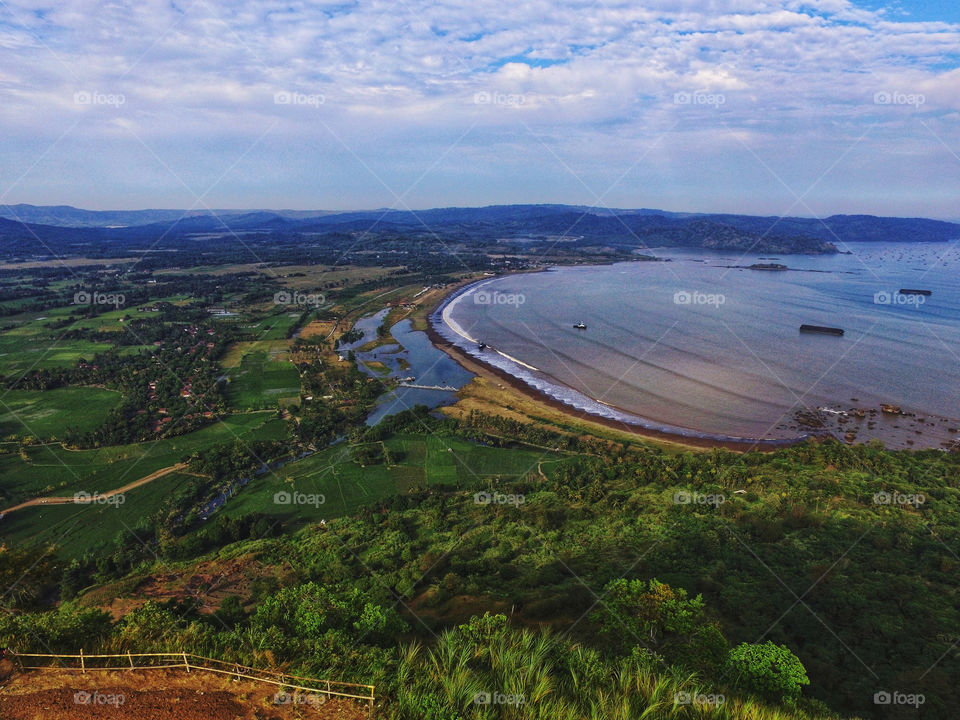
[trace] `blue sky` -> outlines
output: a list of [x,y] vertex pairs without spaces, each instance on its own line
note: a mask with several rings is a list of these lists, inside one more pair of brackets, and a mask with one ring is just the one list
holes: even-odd
[[943,0],[712,0],[537,0],[505,6],[498,0],[249,1],[155,0],[106,4],[92,0],[5,0],[0,5],[0,203],[73,204],[94,209],[155,207],[339,209],[560,202],[611,207],[813,215],[845,212],[960,218],[960,4]]
[[871,10],[881,10],[886,9],[892,18],[909,21],[940,21],[954,23],[960,23],[960,4],[954,0],[900,0],[896,2],[885,2],[881,0],[862,0],[858,5]]

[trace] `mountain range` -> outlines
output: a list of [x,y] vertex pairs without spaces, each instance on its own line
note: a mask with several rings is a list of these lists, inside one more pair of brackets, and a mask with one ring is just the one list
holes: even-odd
[[781,217],[728,214],[681,213],[649,209],[605,209],[565,205],[504,205],[481,207],[438,208],[419,211],[389,209],[345,212],[272,210],[157,210],[92,211],[66,206],[20,205],[0,205],[0,242],[37,240],[72,245],[98,241],[117,247],[168,238],[183,239],[199,235],[268,234],[291,237],[352,234],[447,238],[466,243],[564,241],[581,245],[627,246],[640,248],[666,246],[766,252],[819,254],[841,252],[845,243],[869,241],[937,242],[960,239],[960,224],[933,219],[885,217],[866,215],[836,215],[825,218]]

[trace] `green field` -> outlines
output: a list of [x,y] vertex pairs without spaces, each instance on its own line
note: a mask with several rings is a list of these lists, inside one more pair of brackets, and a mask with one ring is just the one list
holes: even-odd
[[[90,450],[71,451],[56,445],[33,446],[26,449],[29,460],[25,462],[16,451],[0,457],[0,506],[7,507],[32,498],[46,495],[69,496],[78,491],[103,492],[114,489],[181,461],[193,453],[212,444],[233,442],[237,437],[247,440],[276,440],[285,437],[285,424],[269,411],[232,416],[187,435],[150,442]],[[24,509],[24,515],[34,513],[34,509]]]
[[19,376],[32,370],[72,366],[80,357],[91,358],[97,353],[108,350],[112,345],[81,340],[59,340],[50,338],[45,328],[41,334],[35,326],[26,326],[7,331],[0,336],[0,374]]
[[309,308],[304,308],[273,314],[254,323],[245,323],[240,326],[243,330],[252,333],[257,340],[282,340],[287,338],[289,333],[304,310]]
[[80,357],[90,359],[97,353],[110,349],[112,345],[82,340],[65,340],[60,338],[66,329],[49,329],[45,324],[66,318],[75,310],[75,306],[64,306],[37,312],[24,313],[4,319],[2,324],[10,328],[0,333],[0,374],[18,376],[33,370],[72,366]]
[[[280,468],[274,473],[258,477],[231,499],[221,513],[234,517],[257,511],[300,525],[352,513],[382,498],[435,484],[465,488],[485,487],[492,478],[516,479],[535,469],[541,460],[546,471],[559,457],[531,450],[491,448],[452,438],[412,435],[394,437],[384,442],[391,453],[402,453],[398,464],[362,467],[351,460],[350,447],[341,444]],[[0,457],[0,471],[6,493],[16,492],[19,500],[43,494],[69,496],[81,490],[93,493],[108,491],[181,460],[196,448],[232,439],[231,430],[248,440],[280,438],[284,424],[265,412],[231,418],[229,432],[221,423],[183,437],[154,443],[91,451],[68,452],[56,446],[30,448],[31,463],[24,463],[17,454]],[[62,557],[77,557],[100,542],[110,541],[118,532],[133,531],[137,523],[164,508],[167,500],[189,477],[180,473],[171,473],[126,493],[123,504],[38,506],[16,511],[0,520],[0,541],[12,544],[58,544]],[[274,501],[277,492],[323,496],[323,503],[295,502],[281,505]]]
[[45,391],[17,390],[0,391],[0,438],[12,435],[26,436],[31,435],[44,441],[52,437],[62,438],[69,427],[80,432],[92,431],[103,422],[109,410],[117,406],[122,398],[119,392],[89,387],[64,387]]
[[190,476],[172,473],[125,493],[123,504],[81,505],[70,504],[31,508],[11,513],[0,521],[3,540],[15,546],[19,544],[58,545],[60,557],[71,558],[80,557],[86,551],[101,543],[108,543],[120,532],[136,532],[137,524],[166,507],[169,499],[183,485],[191,480]]
[[[418,435],[400,435],[385,441],[389,451],[403,454],[396,465],[377,465],[362,467],[351,460],[348,446],[338,445],[280,468],[275,472],[255,479],[232,499],[222,512],[230,516],[238,516],[253,512],[260,512],[298,523],[314,523],[320,520],[353,513],[360,507],[391,495],[406,493],[415,488],[439,484],[464,488],[485,487],[488,481],[496,477],[515,480],[536,469],[541,460],[546,473],[559,456],[532,450],[495,448],[477,445],[461,439]],[[323,504],[277,504],[273,499],[278,492],[323,495]]]
[[294,365],[286,361],[271,360],[267,352],[263,350],[256,350],[243,355],[238,367],[226,370],[229,380],[226,394],[231,406],[240,409],[265,409],[277,407],[278,402],[293,402],[299,397],[300,387],[299,373]]

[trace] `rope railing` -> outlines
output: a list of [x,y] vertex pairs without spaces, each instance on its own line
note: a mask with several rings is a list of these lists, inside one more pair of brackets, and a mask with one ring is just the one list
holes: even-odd
[[[21,670],[79,669],[83,673],[90,671],[125,671],[159,669],[184,669],[188,672],[195,669],[271,684],[286,689],[361,701],[367,704],[372,714],[375,698],[375,686],[371,685],[326,680],[255,668],[184,652],[160,653],[85,654],[82,650],[77,654],[57,654],[23,653],[7,650],[7,657],[11,658]],[[38,664],[45,660],[51,661],[44,664]]]

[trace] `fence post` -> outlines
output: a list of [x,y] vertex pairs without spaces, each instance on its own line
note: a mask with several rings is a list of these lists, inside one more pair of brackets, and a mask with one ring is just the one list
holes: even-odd
[[184,651],[183,653],[183,658],[185,667],[187,672],[189,673],[190,671],[190,665],[188,660],[187,655]]
[[85,666],[83,650],[81,647],[80,652],[80,654],[79,652],[81,665],[82,674],[85,674]]
[[128,658],[130,665],[130,670],[133,671],[134,669],[134,665],[130,651],[128,651]]

